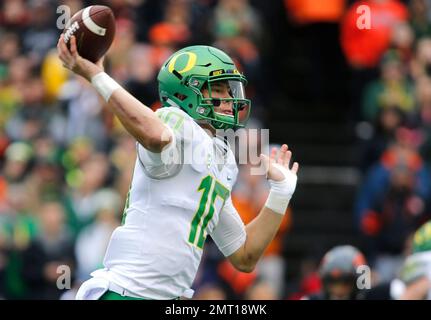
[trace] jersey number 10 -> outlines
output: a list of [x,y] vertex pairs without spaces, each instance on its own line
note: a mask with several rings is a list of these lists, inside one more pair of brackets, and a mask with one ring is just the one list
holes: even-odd
[[203,178],[197,191],[202,193],[201,199],[199,205],[191,224],[191,228],[188,241],[192,244],[196,245],[198,248],[202,249],[207,235],[206,229],[210,220],[212,219],[215,209],[214,204],[217,197],[220,197],[224,202],[227,198],[229,194],[229,190],[218,181],[210,175]]

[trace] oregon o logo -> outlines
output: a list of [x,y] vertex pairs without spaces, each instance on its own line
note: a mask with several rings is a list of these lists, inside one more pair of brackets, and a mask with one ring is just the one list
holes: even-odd
[[188,57],[187,63],[186,63],[185,67],[181,70],[176,70],[179,74],[186,72],[190,70],[195,66],[197,57],[195,53],[191,52],[183,52],[173,57],[168,66],[168,71],[172,73],[175,68],[175,65],[178,58],[183,55],[187,55]]

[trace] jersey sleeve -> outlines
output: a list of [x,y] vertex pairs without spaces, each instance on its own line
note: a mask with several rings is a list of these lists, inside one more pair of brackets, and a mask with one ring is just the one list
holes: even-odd
[[160,179],[167,178],[176,174],[181,169],[181,156],[183,152],[185,144],[190,142],[192,136],[187,132],[192,127],[187,125],[188,119],[181,110],[172,110],[172,108],[162,108],[156,111],[156,115],[162,120],[166,128],[166,135],[170,135],[172,138],[171,142],[165,146],[161,153],[153,153],[137,142],[137,151],[140,162],[149,177]]
[[218,223],[210,235],[223,255],[227,257],[231,255],[241,247],[244,243],[246,239],[246,235],[245,226],[237,211],[234,206],[230,196],[226,201],[224,206],[220,214],[220,217]]

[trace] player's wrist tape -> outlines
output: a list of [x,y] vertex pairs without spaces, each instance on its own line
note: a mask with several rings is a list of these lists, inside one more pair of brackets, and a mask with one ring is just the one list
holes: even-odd
[[281,194],[273,191],[274,190],[271,190],[268,196],[266,201],[265,206],[266,207],[279,214],[284,215],[287,209],[291,196],[286,196],[285,194]]
[[92,84],[98,92],[104,99],[107,103],[112,94],[115,90],[121,87],[118,83],[107,74],[104,72],[100,72],[91,78],[91,82]]
[[282,172],[285,177],[285,179],[281,181],[268,180],[271,187],[270,192],[266,201],[265,206],[270,209],[279,214],[284,215],[287,209],[290,200],[296,188],[297,180],[297,176],[293,173],[284,167],[277,164],[272,164],[275,166]]

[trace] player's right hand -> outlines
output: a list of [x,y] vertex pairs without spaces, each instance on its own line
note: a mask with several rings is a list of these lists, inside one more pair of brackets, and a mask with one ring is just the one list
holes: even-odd
[[72,36],[70,40],[70,51],[64,41],[64,36],[62,33],[57,44],[57,49],[59,57],[62,62],[64,67],[81,76],[90,81],[93,76],[99,73],[104,71],[103,66],[103,56],[96,64],[80,56],[77,49],[76,40],[75,36]]
[[283,144],[279,150],[276,148],[272,148],[271,153],[269,157],[265,155],[261,154],[261,159],[267,171],[267,177],[269,180],[280,181],[284,180],[286,177],[286,171],[287,171],[296,176],[299,166],[298,162],[294,162],[291,169],[289,167],[292,154],[287,145]]
[[284,194],[287,196],[292,196],[296,188],[297,180],[297,173],[300,165],[296,162],[294,162],[290,170],[290,162],[292,154],[287,145],[283,144],[279,150],[277,148],[273,148],[269,157],[265,155],[261,154],[261,159],[267,171],[267,178],[270,184],[272,189],[277,190],[277,192]]

